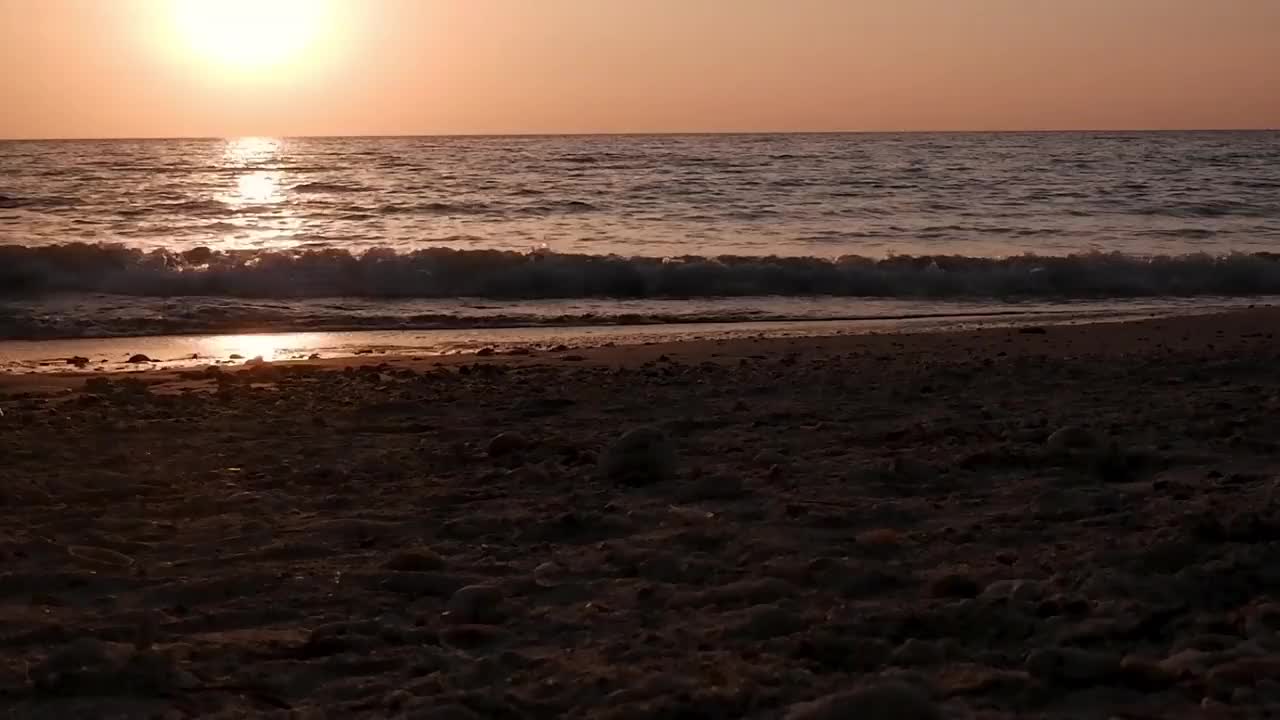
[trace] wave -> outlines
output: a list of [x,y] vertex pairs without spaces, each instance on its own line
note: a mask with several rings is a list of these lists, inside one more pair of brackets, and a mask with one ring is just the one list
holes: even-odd
[[48,197],[25,197],[0,193],[0,209],[20,209],[24,208],[39,209],[66,207],[74,206],[78,203],[72,198],[52,196]]
[[687,311],[664,311],[652,307],[634,311],[624,307],[612,312],[555,312],[549,307],[527,310],[496,308],[489,315],[463,312],[418,312],[396,306],[384,312],[352,312],[339,308],[310,306],[304,303],[259,306],[248,303],[209,306],[121,308],[94,296],[81,306],[52,312],[40,307],[0,308],[0,341],[26,341],[151,336],[314,332],[482,330],[546,328],[625,327],[664,325],[739,325],[743,323],[784,323],[790,325],[819,321],[831,322],[941,320],[973,321],[1040,320],[1056,317],[1077,318],[1124,316],[1124,308],[1111,311],[1011,307],[1004,309],[945,310],[936,308],[885,313],[786,312],[784,308],[697,308]]
[[203,247],[185,251],[143,250],[118,245],[72,243],[47,246],[0,246],[0,295],[22,298],[61,293],[89,293],[144,297],[217,296],[241,298],[443,298],[470,297],[507,299],[732,297],[755,296],[834,296],[913,299],[1026,298],[1064,299],[1213,296],[1235,297],[1280,294],[1280,253],[1201,254],[1145,257],[1097,252],[1065,256],[968,257],[964,256],[820,257],[737,256],[660,258],[433,248],[401,253],[383,247],[354,254],[342,249],[214,250]]

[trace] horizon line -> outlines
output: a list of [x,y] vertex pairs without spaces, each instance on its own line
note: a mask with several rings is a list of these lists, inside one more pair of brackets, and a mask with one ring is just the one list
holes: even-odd
[[1274,127],[1168,128],[1013,129],[927,130],[782,130],[700,131],[652,131],[584,132],[433,133],[305,134],[185,135],[127,136],[34,136],[14,137],[0,136],[0,142],[78,142],[121,141],[198,140],[223,140],[254,137],[285,139],[363,139],[454,138],[559,138],[586,137],[686,137],[792,135],[796,136],[835,135],[997,135],[1143,133],[1151,134],[1206,133],[1280,132],[1280,125]]

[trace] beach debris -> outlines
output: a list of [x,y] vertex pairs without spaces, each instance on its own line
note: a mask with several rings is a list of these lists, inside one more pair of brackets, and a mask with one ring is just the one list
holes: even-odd
[[133,354],[126,362],[129,364],[140,364],[153,363],[154,361],[145,354]]
[[254,356],[256,357],[246,360],[243,364],[247,367],[258,367],[266,365],[267,361],[264,360],[263,356]]
[[676,476],[677,460],[674,445],[665,432],[652,426],[641,426],[628,431],[604,449],[600,457],[600,468],[605,478],[634,486],[648,485],[670,480]]
[[494,355],[497,351],[492,347],[484,347],[477,351],[476,355],[480,357],[486,357]]
[[527,438],[515,431],[505,431],[493,437],[488,444],[488,453],[492,458],[522,451],[530,447],[531,443]]
[[120,567],[127,567],[135,564],[133,559],[121,553],[108,549],[77,545],[68,547],[67,550],[70,555],[84,561],[98,565]]
[[503,598],[503,591],[497,585],[480,584],[462,587],[453,594],[446,606],[445,616],[452,622],[465,625],[482,624],[498,624],[502,618],[501,606]]
[[82,356],[74,356],[67,359],[66,364],[81,368],[86,367],[91,361],[87,358]]
[[838,693],[792,707],[785,716],[785,720],[846,720],[853,717],[862,720],[939,720],[943,717],[940,708],[923,691],[902,683],[886,683],[846,692]]

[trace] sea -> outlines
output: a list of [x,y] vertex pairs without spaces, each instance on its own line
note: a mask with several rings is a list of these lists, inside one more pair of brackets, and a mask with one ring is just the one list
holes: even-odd
[[448,352],[511,347],[783,334],[1185,313],[1267,302],[1280,292],[1280,132],[1167,132],[271,138],[0,142],[0,369],[67,369],[66,357],[84,357],[105,370],[146,349],[161,364],[375,352]]

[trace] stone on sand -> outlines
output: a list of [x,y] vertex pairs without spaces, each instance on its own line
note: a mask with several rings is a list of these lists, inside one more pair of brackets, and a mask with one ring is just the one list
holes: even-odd
[[977,597],[981,589],[977,581],[968,575],[953,573],[936,578],[930,585],[929,590],[931,596],[938,598],[963,598],[968,599]]
[[983,590],[981,597],[986,600],[999,601],[1008,601],[1020,605],[1030,604],[1039,601],[1044,595],[1044,590],[1040,583],[1033,580],[1023,579],[1013,579],[996,581],[990,584]]
[[1115,679],[1120,669],[1120,659],[1109,654],[1070,647],[1043,648],[1032,651],[1025,662],[1026,669],[1032,676],[1050,684],[1081,686],[1089,685]]
[[448,618],[453,622],[461,624],[495,624],[501,620],[501,606],[504,595],[500,587],[482,584],[463,587],[453,594],[446,607]]
[[674,445],[666,433],[657,428],[645,426],[629,430],[608,446],[602,453],[600,459],[600,471],[608,479],[635,486],[655,484],[673,479],[676,474],[677,463]]
[[921,691],[903,684],[894,683],[867,687],[862,689],[830,695],[811,702],[793,706],[785,716],[786,720],[939,720],[943,717],[939,706]]
[[506,455],[527,449],[531,444],[527,438],[517,432],[507,431],[498,434],[489,441],[488,448],[488,454],[493,457]]
[[1047,448],[1054,453],[1065,453],[1092,448],[1097,444],[1097,440],[1092,433],[1081,427],[1068,425],[1057,430],[1050,435],[1046,442]]
[[155,362],[145,354],[133,354],[127,361],[128,364],[142,364]]
[[399,551],[393,554],[384,565],[385,569],[404,572],[426,572],[443,569],[446,563],[443,557],[428,548],[416,548]]
[[892,664],[904,667],[939,664],[945,660],[945,653],[940,644],[913,638],[909,638],[893,651],[890,660]]

